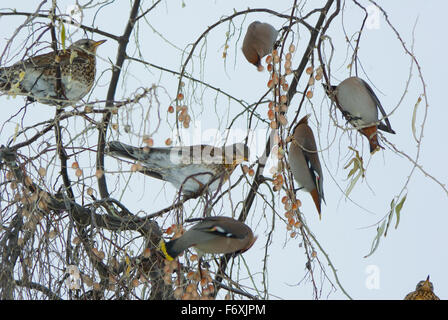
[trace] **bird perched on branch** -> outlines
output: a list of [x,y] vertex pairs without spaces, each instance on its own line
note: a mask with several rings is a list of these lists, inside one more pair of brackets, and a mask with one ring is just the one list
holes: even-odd
[[438,296],[436,296],[434,292],[433,293],[434,289],[432,282],[429,281],[429,274],[427,278],[427,279],[419,282],[416,287],[416,290],[406,295],[407,296],[403,299],[406,300],[440,300]]
[[181,190],[184,194],[191,195],[200,194],[205,188],[209,191],[214,191],[224,183],[229,177],[238,164],[249,159],[249,149],[247,145],[240,143],[225,146],[221,148],[208,145],[200,145],[180,147],[133,147],[117,141],[107,143],[106,152],[113,155],[139,161],[143,167],[139,171],[152,177],[172,183],[177,189]]
[[[91,90],[95,79],[96,67],[96,48],[107,40],[96,41],[88,39],[82,39],[75,42],[65,50],[35,56],[23,61],[18,62],[9,67],[0,68],[0,90],[12,95],[26,95],[30,101],[37,101],[45,104],[61,106],[65,106],[77,103],[80,100]],[[60,80],[56,77],[60,74]]]
[[321,166],[317,152],[317,148],[313,133],[308,124],[308,120],[310,113],[300,120],[294,129],[291,142],[289,149],[289,163],[292,174],[297,183],[306,191],[310,193],[314,202],[320,218],[321,216],[321,203],[324,199],[323,188],[323,178]]
[[[323,85],[330,98],[335,101],[337,105],[341,110],[345,118],[362,134],[368,138],[371,153],[375,152],[377,149],[382,148],[378,142],[377,129],[390,133],[395,134],[395,132],[391,127],[388,117],[375,93],[367,82],[357,77],[350,77],[341,82],[338,86],[331,86]],[[378,119],[378,110],[380,111],[383,119]]]
[[278,31],[271,25],[267,23],[262,23],[258,21],[253,21],[248,27],[243,43],[242,51],[246,58],[249,62],[257,67],[258,71],[262,71],[264,69],[261,63],[261,59],[265,56],[271,53],[274,48],[275,43],[278,35]]
[[250,227],[243,223],[230,217],[216,216],[217,217],[198,218],[186,220],[186,222],[191,222],[200,221],[187,231],[179,238],[166,242],[162,239],[160,242],[159,247],[166,259],[170,260],[174,259],[185,250],[194,246],[201,258],[204,253],[217,254],[227,254],[231,253],[236,255],[244,252],[251,248],[256,240]]

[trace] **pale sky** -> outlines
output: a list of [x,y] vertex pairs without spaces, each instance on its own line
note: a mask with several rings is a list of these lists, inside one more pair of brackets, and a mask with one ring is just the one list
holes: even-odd
[[[401,299],[429,274],[434,285],[436,294],[442,299],[448,298],[448,285],[446,274],[448,254],[444,246],[448,239],[446,230],[448,201],[447,192],[432,177],[444,185],[448,180],[447,162],[448,152],[439,136],[448,117],[445,99],[444,78],[446,48],[442,26],[448,7],[446,1],[395,0],[378,2],[386,11],[390,20],[410,50],[412,44],[425,81],[429,106],[427,112],[419,164],[431,177],[426,176],[404,156],[396,153],[386,141],[380,142],[386,148],[370,156],[365,138],[354,132],[335,128],[329,112],[330,103],[318,81],[315,85],[313,98],[305,104],[299,118],[311,112],[310,122],[321,150],[320,157],[323,166],[325,200],[320,222],[310,195],[299,190],[297,195],[303,204],[301,208],[309,227],[335,266],[341,284],[353,299]],[[387,113],[395,110],[389,119],[396,135],[384,133],[384,137],[400,151],[415,160],[417,146],[411,127],[414,107],[423,90],[415,64],[411,72],[411,60],[382,15],[375,16],[375,10],[362,35],[359,54],[362,67],[358,75],[371,83]],[[163,1],[136,30],[142,56],[136,52],[135,38],[131,39],[127,51],[129,55],[178,72],[193,43],[210,26],[223,17],[248,8],[267,8],[289,15],[292,1],[198,1],[184,0],[185,6],[179,1]],[[257,102],[267,89],[268,71],[260,72],[247,62],[240,49],[247,26],[254,20],[267,22],[280,29],[286,21],[265,13],[253,13],[235,18],[233,26],[226,23],[212,30],[196,49],[193,62],[188,68],[194,77],[250,104]],[[173,114],[167,115],[166,110],[176,95],[178,80],[176,76],[133,62],[121,77],[116,96],[117,100],[128,97],[139,87],[158,86],[157,98],[160,102],[160,125],[155,99],[146,119],[149,101],[131,111],[120,111],[118,121],[120,133],[114,132],[112,138],[141,146],[141,135],[157,131],[153,136],[156,146],[162,146],[174,128]],[[268,251],[268,287],[272,299],[312,299],[312,287],[305,270],[306,256],[299,244],[302,238],[290,239],[284,224],[277,217],[274,237]],[[193,143],[211,143],[216,134],[223,136],[232,118],[242,111],[242,106],[236,102],[186,80],[187,103],[197,128],[191,125],[185,141]],[[122,200],[132,210],[150,213],[170,205],[177,194],[172,186],[147,177],[133,175],[128,186],[124,177],[108,174],[109,189],[117,199],[125,188]],[[337,17],[328,32],[335,50],[331,66],[334,85],[350,76],[347,66],[352,53],[345,40],[344,30],[349,37],[356,38],[364,16],[363,12],[350,1],[346,1],[344,14]],[[259,198],[252,208],[247,223],[259,237],[255,246],[244,254],[245,262],[253,274],[255,284],[261,290],[266,238],[271,226],[272,214],[268,209],[263,211],[263,201]],[[118,35],[122,33],[128,16],[129,1],[118,1],[105,7],[94,17],[92,11],[85,11],[83,23],[90,26],[94,18],[96,27]],[[110,38],[98,51],[97,85],[88,100],[105,99],[110,73],[102,74],[116,58],[117,43]],[[376,233],[376,223],[388,214],[391,199],[407,194],[398,228],[394,230],[395,216],[386,238],[382,237],[379,247],[373,255],[365,259]],[[350,169],[343,169],[352,156],[348,148],[350,144],[362,153],[367,178],[358,182],[347,200],[343,192],[350,185],[346,178]],[[330,289],[328,280],[324,280],[320,299],[347,299],[339,288],[322,252],[316,248],[318,256],[336,291]],[[23,127],[54,116],[54,107],[34,103],[29,106],[23,121]],[[0,96],[0,102],[3,108],[0,118],[1,125],[24,105],[22,96],[15,99]],[[296,68],[308,41],[305,27],[293,28],[296,49],[292,67]],[[0,49],[24,18],[1,17]],[[255,130],[251,161],[263,151],[266,135],[265,124],[259,123]],[[20,117],[6,124],[1,131],[0,144],[5,144],[13,134]],[[231,204],[235,206],[250,189],[248,183],[231,195]],[[247,129],[247,118],[245,114],[235,122],[233,134],[238,135]],[[420,132],[426,106],[423,100],[416,111],[416,129]],[[292,121],[301,97],[299,92],[292,101],[287,118]],[[214,210],[216,214],[231,216],[231,208],[226,201]],[[91,153],[80,165],[94,171],[94,157]],[[235,32],[229,42],[226,61],[222,56],[228,30]],[[70,123],[73,136],[84,129],[85,122]],[[321,5],[325,1],[302,1],[305,15],[313,5]],[[29,12],[35,9],[27,2],[20,2],[15,9]],[[87,146],[96,148],[96,134],[89,134]],[[267,119],[267,104],[257,108],[259,114]],[[117,160],[108,157],[106,165],[116,170]],[[412,76],[407,93],[401,102],[410,72]],[[315,274],[320,288],[320,267],[315,265]],[[75,1],[57,1],[63,9]],[[192,201],[185,207],[186,215],[195,205],[196,201]],[[22,33],[13,45],[15,50],[21,46]],[[21,57],[11,54],[7,64],[11,64]],[[275,201],[282,215],[281,193]],[[338,110],[336,120],[348,129]],[[242,169],[237,168],[231,180],[235,182]],[[300,92],[306,83],[305,75],[297,88]],[[74,32],[73,41],[82,38],[81,32]],[[242,283],[253,288],[252,281],[243,278]],[[131,134],[124,133],[125,124],[131,125]],[[99,35],[93,35],[94,40],[104,39]],[[122,170],[129,170],[129,165],[123,164]],[[367,8],[369,1],[360,1]],[[151,5],[145,2],[144,10]],[[172,223],[170,216],[165,224]]]

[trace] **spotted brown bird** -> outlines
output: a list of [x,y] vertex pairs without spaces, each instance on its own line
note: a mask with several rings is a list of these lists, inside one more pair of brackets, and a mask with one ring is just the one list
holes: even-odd
[[[337,86],[328,86],[324,84],[325,89],[330,98],[337,101],[345,118],[362,134],[368,138],[370,151],[372,153],[380,148],[382,148],[378,142],[377,129],[393,134],[396,132],[391,128],[389,120],[378,98],[369,84],[360,78],[356,77],[349,77],[343,81]],[[381,112],[383,119],[378,118],[378,110]]]
[[427,278],[427,279],[419,282],[416,287],[416,290],[407,294],[404,300],[440,300],[440,298],[433,292],[434,290],[433,284],[429,280],[429,274]]
[[[0,68],[0,90],[12,95],[26,95],[30,101],[37,101],[45,104],[61,106],[65,106],[75,104],[85,96],[91,89],[94,83],[96,70],[96,48],[107,40],[96,41],[88,39],[82,39],[75,42],[65,50],[39,55],[16,63],[10,67]],[[58,66],[60,71],[60,81],[61,87],[60,93],[58,96],[58,82],[57,78],[58,70]]]
[[139,161],[143,167],[140,171],[141,172],[155,178],[170,182],[175,187],[188,195],[194,195],[200,193],[206,188],[210,191],[214,191],[224,183],[229,177],[238,164],[249,159],[249,149],[247,145],[240,143],[232,144],[221,148],[208,145],[201,145],[178,147],[133,147],[117,141],[112,141],[107,144],[106,152],[113,155]]
[[245,37],[243,41],[243,45],[242,49],[243,53],[246,58],[250,63],[255,65],[259,71],[263,71],[263,66],[261,64],[261,59],[265,56],[271,53],[273,49],[278,35],[278,31],[271,25],[267,23],[263,23],[259,21],[253,21],[248,27]]
[[289,150],[289,163],[292,174],[297,183],[306,191],[310,193],[314,202],[320,218],[321,216],[321,203],[324,199],[323,186],[323,178],[321,166],[318,155],[317,148],[313,133],[308,124],[308,120],[310,113],[300,120],[294,129]]
[[219,216],[214,217],[198,218],[186,220],[186,222],[191,222],[200,221],[187,231],[180,237],[166,242],[162,239],[160,242],[159,247],[166,259],[173,260],[184,251],[189,248],[194,247],[201,258],[205,253],[216,254],[232,254],[236,255],[244,252],[251,248],[256,240],[250,227],[238,220],[229,217]]

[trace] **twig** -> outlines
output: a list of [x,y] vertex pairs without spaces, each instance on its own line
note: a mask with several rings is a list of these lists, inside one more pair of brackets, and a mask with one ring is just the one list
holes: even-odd
[[[76,26],[80,28],[89,32],[96,33],[101,35],[115,40],[120,43],[121,37],[115,35],[96,28],[89,27],[81,24],[78,24],[70,20],[64,18],[64,14],[56,17],[65,23]],[[15,12],[0,12],[0,17],[3,16],[26,16],[30,18],[33,17],[33,18],[37,17],[42,18],[51,18],[52,15],[48,14],[42,14],[23,12],[13,11]],[[28,22],[32,19],[27,19]],[[44,4],[47,1],[43,1]]]

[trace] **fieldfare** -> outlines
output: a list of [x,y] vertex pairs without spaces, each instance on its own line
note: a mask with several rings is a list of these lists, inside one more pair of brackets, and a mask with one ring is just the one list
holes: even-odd
[[407,296],[403,299],[406,300],[440,300],[440,298],[433,293],[434,288],[432,282],[429,281],[429,274],[427,278],[427,279],[419,282],[416,287],[416,290],[406,295]]
[[117,141],[112,141],[107,144],[106,152],[112,155],[138,161],[143,165],[141,172],[155,178],[170,182],[183,193],[187,195],[195,195],[201,193],[205,189],[211,191],[215,190],[223,184],[230,176],[237,165],[249,159],[249,149],[245,144],[239,143],[234,144],[220,148],[207,145],[201,145],[178,147],[133,147]]
[[316,144],[313,133],[308,124],[308,119],[310,115],[308,114],[300,120],[294,129],[290,147],[289,148],[289,156],[288,158],[291,171],[294,178],[301,187],[306,191],[310,193],[314,202],[320,218],[321,216],[321,203],[323,199],[325,202],[323,191],[323,178],[321,166],[318,155]]
[[[58,51],[36,56],[16,63],[10,67],[0,68],[0,90],[6,92],[11,95],[26,95],[30,101],[37,101],[45,104],[61,106],[65,106],[74,104],[83,98],[91,89],[94,83],[96,70],[96,48],[107,40],[96,41],[88,39],[81,39],[74,43],[65,50]],[[58,80],[57,79],[58,69],[59,67],[61,78],[60,82],[61,88],[58,88]]]
[[[324,88],[331,99],[336,101],[346,119],[362,134],[368,138],[371,153],[382,147],[378,144],[377,129],[390,133],[395,134],[395,132],[392,128],[385,112],[377,96],[367,82],[357,77],[350,77],[341,82],[338,86],[328,86],[324,84]],[[381,112],[383,119],[378,119],[378,110]],[[381,120],[385,120],[384,124]]]
[[261,59],[265,56],[271,53],[273,49],[278,35],[278,31],[271,25],[267,23],[262,23],[258,21],[253,21],[248,27],[243,43],[242,51],[246,58],[250,63],[255,65],[259,71],[263,71],[263,66],[261,64]]
[[170,260],[174,259],[185,250],[193,246],[196,250],[200,258],[206,253],[215,254],[227,254],[232,253],[236,255],[244,252],[251,248],[257,238],[253,234],[252,229],[242,222],[229,217],[219,216],[214,217],[198,218],[186,220],[188,222],[200,221],[187,231],[179,238],[166,242],[162,239],[160,242],[159,247],[166,259]]

